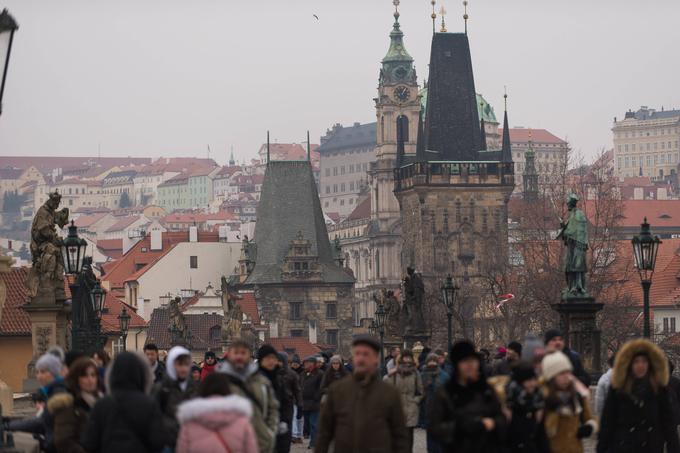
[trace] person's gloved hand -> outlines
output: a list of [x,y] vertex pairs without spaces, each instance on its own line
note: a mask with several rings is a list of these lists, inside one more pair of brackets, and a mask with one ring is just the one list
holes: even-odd
[[577,431],[577,438],[581,439],[584,438],[589,437],[593,432],[593,426],[589,424],[584,424],[579,427]]

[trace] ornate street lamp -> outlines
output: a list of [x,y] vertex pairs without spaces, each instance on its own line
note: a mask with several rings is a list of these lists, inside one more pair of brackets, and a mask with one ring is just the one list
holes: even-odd
[[449,273],[441,287],[442,295],[442,300],[447,310],[448,330],[448,347],[450,350],[452,343],[452,322],[453,310],[455,305],[456,293],[460,288],[454,283],[451,275]]
[[378,334],[378,333],[375,320],[373,319],[370,324],[368,328],[369,334],[373,336],[379,335]]
[[91,305],[96,317],[99,318],[104,304],[106,292],[101,288],[99,281],[96,282],[93,288],[90,292],[90,299]]
[[641,226],[640,234],[632,238],[632,243],[634,254],[636,267],[640,276],[644,296],[643,303],[643,315],[644,319],[643,334],[644,338],[650,338],[651,334],[650,325],[650,306],[649,295],[659,247],[662,241],[656,236],[652,236],[646,216]]
[[10,57],[13,40],[14,32],[18,29],[18,25],[14,18],[10,15],[6,8],[0,14],[0,66],[1,73],[0,86],[0,115],[2,112],[2,102]]
[[127,311],[126,307],[124,307],[118,317],[119,325],[122,337],[123,337],[123,350],[126,351],[126,342],[129,326],[129,324],[131,317]]
[[380,337],[380,349],[381,369],[384,365],[384,340],[386,317],[387,316],[384,305],[381,301],[377,307],[374,319],[375,323],[375,327]]
[[72,220],[70,225],[68,228],[69,232],[61,247],[61,251],[65,273],[76,275],[82,271],[83,261],[87,247],[87,242],[83,239],[78,237],[77,228]]

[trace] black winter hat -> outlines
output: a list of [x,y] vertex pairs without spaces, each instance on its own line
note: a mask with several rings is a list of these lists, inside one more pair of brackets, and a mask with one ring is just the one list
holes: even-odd
[[353,338],[352,346],[361,345],[365,345],[370,347],[376,351],[376,352],[380,352],[381,347],[380,343],[374,336],[367,334],[359,334]]
[[265,357],[269,355],[276,355],[278,360],[278,354],[275,348],[272,346],[268,344],[264,344],[264,345],[260,347],[257,353],[257,356],[258,360],[262,360]]
[[301,364],[301,360],[298,354],[293,354],[291,361],[291,363],[294,363]]
[[466,340],[458,340],[451,348],[449,354],[449,358],[454,367],[461,361],[468,358],[472,357],[480,359],[479,353],[476,352],[474,345],[470,342]]
[[217,359],[216,358],[216,356],[214,352],[212,351],[206,351],[204,355],[204,360],[206,360],[209,358]]
[[508,344],[507,349],[512,350],[518,354],[520,356],[521,356],[522,350],[522,344],[516,341],[513,341]]
[[526,381],[537,377],[534,368],[528,363],[522,362],[513,368],[512,373],[512,379],[518,383],[521,384]]
[[550,329],[545,332],[544,337],[544,343],[546,344],[551,340],[556,337],[563,337],[562,333],[560,330],[556,329]]

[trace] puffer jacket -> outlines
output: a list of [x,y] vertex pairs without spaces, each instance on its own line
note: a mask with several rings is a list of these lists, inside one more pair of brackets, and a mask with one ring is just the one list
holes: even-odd
[[259,373],[257,364],[251,363],[243,370],[236,370],[228,361],[224,361],[217,367],[217,372],[225,373],[230,378],[230,387],[231,393],[245,397],[251,401],[253,410],[251,420],[257,439],[260,453],[271,453],[274,449],[279,420],[279,405],[272,386],[266,377]]
[[255,453],[259,451],[254,430],[250,422],[250,418],[253,414],[252,405],[248,399],[235,395],[230,395],[225,397],[217,397],[199,398],[182,403],[178,408],[177,417],[181,426],[176,448],[176,453],[190,453],[194,452],[209,453]]
[[[656,345],[645,339],[638,339],[627,342],[620,350],[615,359],[610,388],[601,417],[601,428],[597,449],[598,453],[635,453],[639,452],[660,453],[665,451],[669,453],[679,453],[680,449],[673,410],[667,386],[669,378],[668,363],[664,353]],[[634,358],[640,355],[646,356],[651,367],[647,379],[635,380],[629,373]]]

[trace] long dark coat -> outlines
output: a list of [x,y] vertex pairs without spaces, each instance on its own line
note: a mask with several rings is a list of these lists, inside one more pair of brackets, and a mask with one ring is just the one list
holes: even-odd
[[[501,410],[501,405],[493,389],[482,376],[475,384],[461,386],[453,375],[449,381],[438,389],[434,398],[429,407],[429,425],[428,430],[440,444],[443,452],[468,453],[492,453],[501,452],[505,434],[506,420]],[[493,418],[496,427],[490,432],[486,431],[481,421],[482,418]]]
[[[669,377],[667,362],[664,354],[655,344],[643,339],[627,342],[616,356],[610,389],[606,399],[601,419],[601,429],[599,435],[597,449],[598,453],[663,453],[665,444],[667,453],[679,453],[680,449],[673,410],[667,385]],[[651,366],[651,371],[648,385],[640,385],[632,382],[628,374],[633,359],[640,354],[647,356]]]

